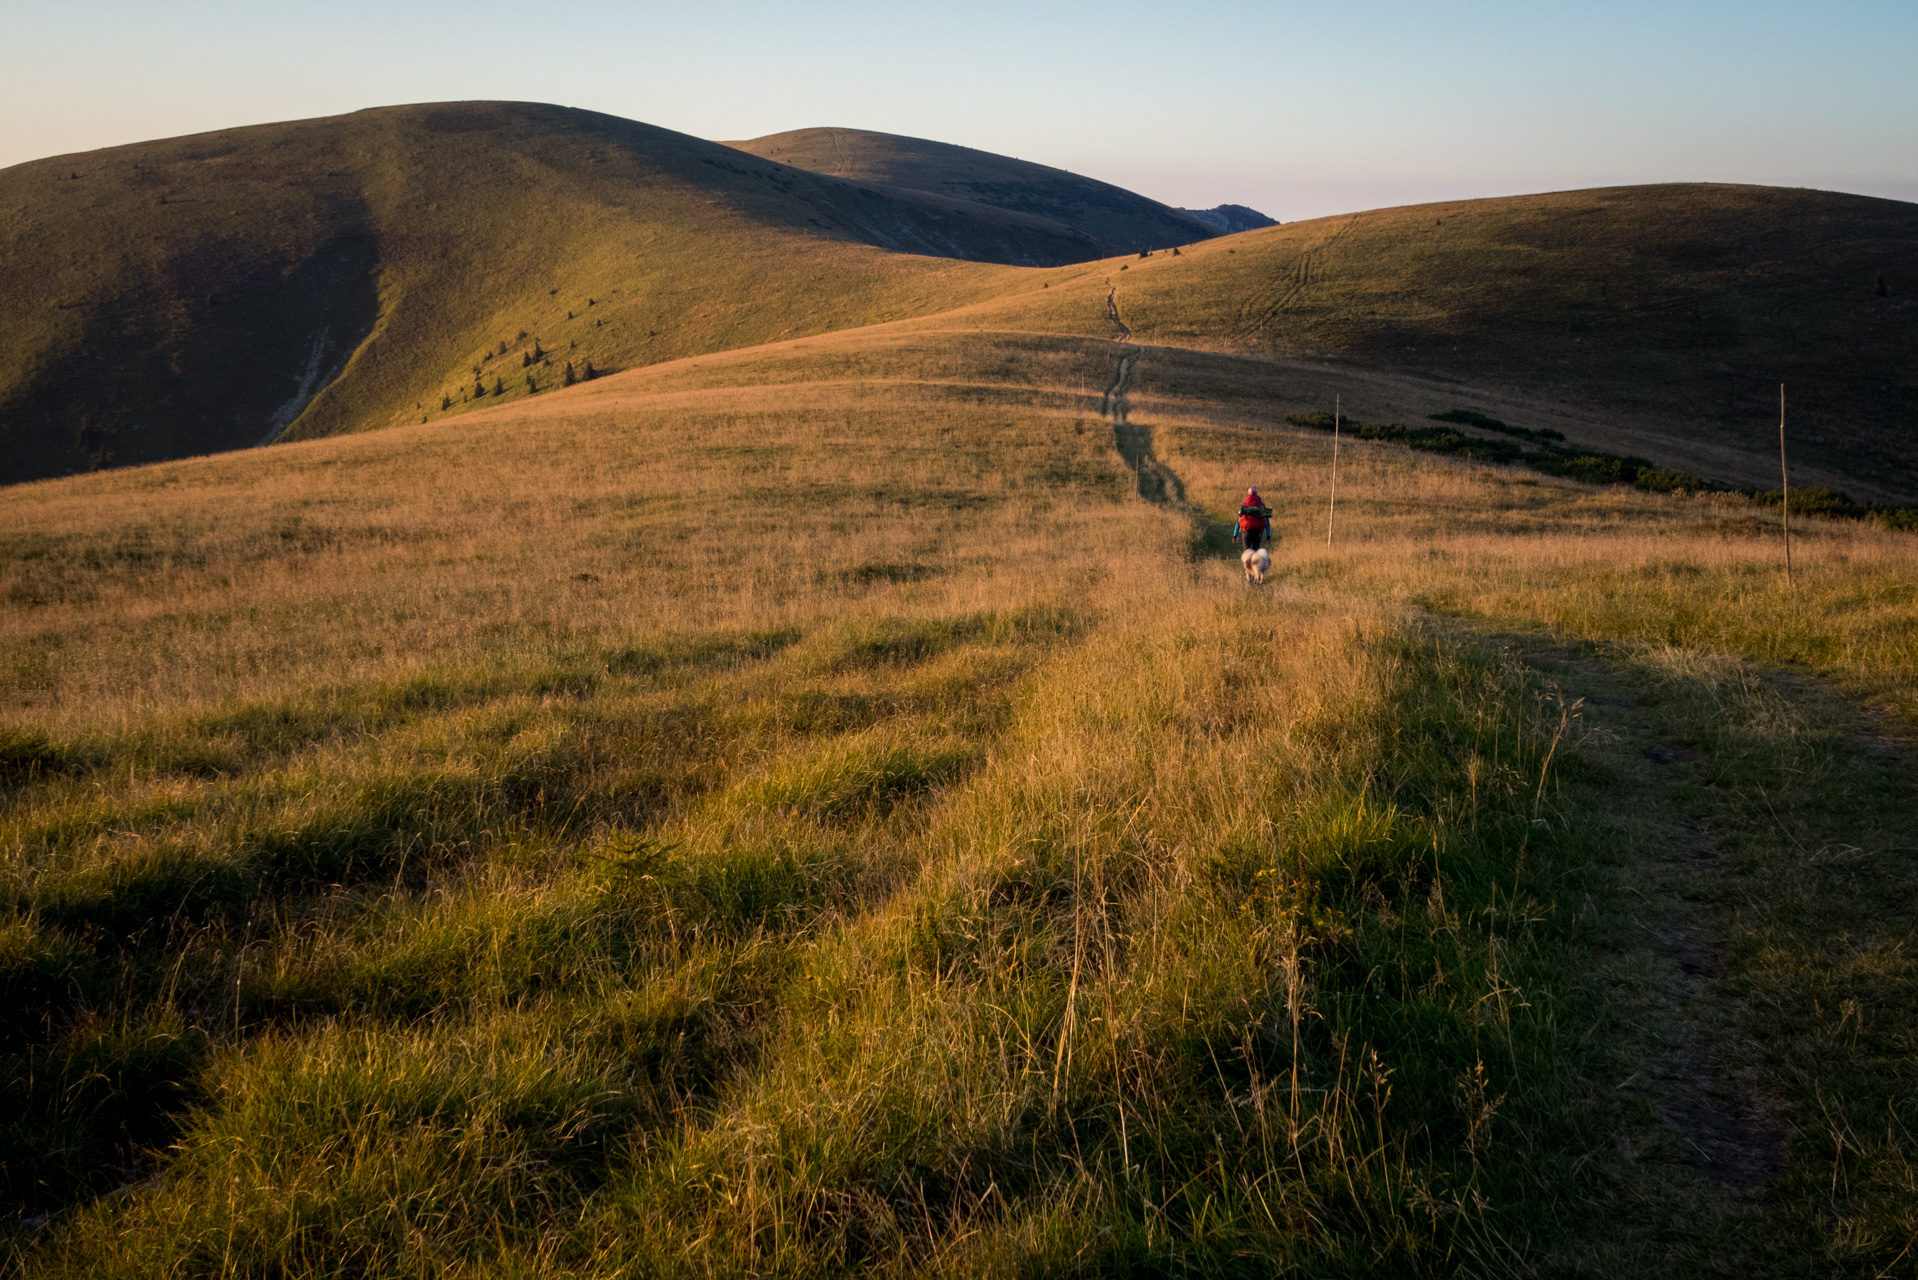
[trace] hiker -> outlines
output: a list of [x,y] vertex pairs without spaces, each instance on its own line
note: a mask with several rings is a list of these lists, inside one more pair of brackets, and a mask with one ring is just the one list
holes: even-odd
[[1242,504],[1233,539],[1242,542],[1246,551],[1256,551],[1260,549],[1262,542],[1271,536],[1270,508],[1265,505],[1257,489],[1250,487]]

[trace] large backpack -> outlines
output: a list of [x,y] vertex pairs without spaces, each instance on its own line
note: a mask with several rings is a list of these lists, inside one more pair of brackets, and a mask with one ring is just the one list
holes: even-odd
[[1247,504],[1241,506],[1239,514],[1243,517],[1250,516],[1269,521],[1272,512],[1269,507],[1261,505]]

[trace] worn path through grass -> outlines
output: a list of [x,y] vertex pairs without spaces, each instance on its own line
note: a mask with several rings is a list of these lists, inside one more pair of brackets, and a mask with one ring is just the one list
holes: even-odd
[[[1295,589],[1309,585],[1411,606],[1446,632],[1513,653],[1578,713],[1566,787],[1577,799],[1590,865],[1564,882],[1553,910],[1575,921],[1565,955],[1576,980],[1552,998],[1591,1013],[1576,1035],[1592,1056],[1575,1055],[1591,1145],[1560,1172],[1568,1189],[1597,1178],[1575,1227],[1533,1255],[1551,1275],[1894,1275],[1918,1248],[1918,1148],[1908,1124],[1917,1096],[1918,974],[1908,956],[1918,941],[1918,781],[1912,766],[1911,672],[1898,620],[1909,607],[1909,559],[1875,537],[1817,528],[1819,569],[1786,601],[1784,583],[1742,557],[1769,546],[1764,528],[1713,530],[1709,540],[1674,527],[1615,562],[1569,538],[1516,522],[1503,538],[1444,488],[1443,474],[1374,448],[1351,456],[1354,543],[1333,554],[1296,539],[1281,545],[1272,626],[1284,628]],[[1189,425],[1171,431],[1171,466],[1186,469],[1201,519],[1222,527],[1238,485],[1274,474],[1282,524],[1295,531],[1323,510],[1324,446]],[[1494,469],[1450,469],[1499,520],[1513,486]],[[1683,504],[1637,503],[1659,518],[1693,518]],[[1408,473],[1429,489],[1419,502],[1403,491]],[[1134,379],[1164,376],[1145,364]]]
[[[1212,367],[1158,347],[1004,334],[811,343],[677,367],[442,426],[74,481],[26,492],[6,561],[10,690],[1,990],[12,1003],[3,1163],[40,1225],[15,1218],[8,1244],[47,1274],[1021,1274],[1893,1275],[1914,1235],[1912,873],[1906,560],[1870,529],[1810,529],[1800,594],[1781,602],[1764,575],[1772,530],[1745,510],[1554,483],[1372,446],[1348,447],[1340,479],[1340,546],[1322,546],[1326,441],[1167,392]],[[1277,509],[1274,585],[1256,592],[1219,551],[1248,479]],[[744,563],[702,514],[746,491],[777,521],[783,553]]]

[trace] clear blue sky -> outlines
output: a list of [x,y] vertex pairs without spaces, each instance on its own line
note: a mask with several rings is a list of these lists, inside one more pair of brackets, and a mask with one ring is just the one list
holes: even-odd
[[1918,200],[1918,1],[1526,3],[999,3],[675,3],[305,0],[0,0],[9,53],[0,85],[0,165],[111,144],[401,102],[480,98],[538,99],[613,113],[719,140],[814,125],[862,127],[957,142],[1089,173],[1174,204],[1248,203],[1284,220],[1424,200],[1663,180],[1717,180],[1813,186]]

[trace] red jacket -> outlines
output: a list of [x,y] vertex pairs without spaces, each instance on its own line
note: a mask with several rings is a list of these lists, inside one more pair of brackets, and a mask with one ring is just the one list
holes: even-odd
[[[1270,533],[1270,521],[1263,517],[1243,513],[1238,520],[1237,528],[1241,534],[1254,530]],[[1264,506],[1263,501],[1255,488],[1248,491],[1242,506]]]

